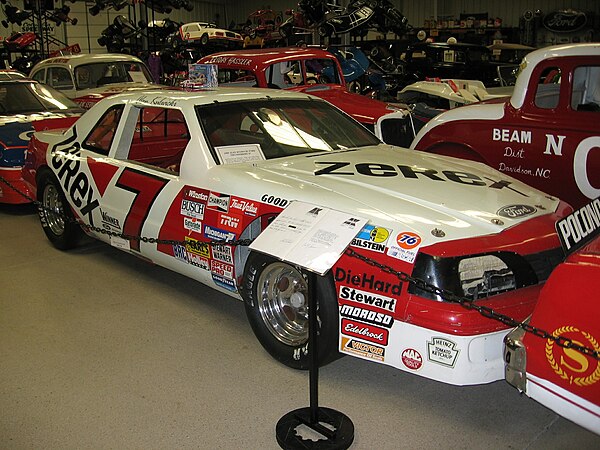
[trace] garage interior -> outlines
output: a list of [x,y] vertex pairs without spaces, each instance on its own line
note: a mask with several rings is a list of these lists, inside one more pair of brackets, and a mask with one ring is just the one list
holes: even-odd
[[[292,410],[309,406],[309,372],[292,370],[276,361],[262,349],[247,321],[243,303],[178,274],[91,239],[70,252],[57,251],[44,236],[35,207],[31,205],[0,205],[0,435],[1,449],[278,449],[274,428],[280,418]],[[600,436],[573,423],[518,392],[503,380],[484,385],[459,387],[437,382],[380,364],[345,356],[319,369],[319,405],[334,408],[350,417],[355,427],[353,450],[386,449],[600,449]],[[88,11],[93,2],[60,2],[70,7],[70,16],[79,18],[76,24],[64,23],[53,28],[52,37],[67,46],[78,44],[84,53],[101,53],[107,50],[96,39],[122,14],[132,20],[213,21],[224,27],[232,23],[243,23],[251,12],[266,8],[283,11],[297,6],[295,0],[272,0],[269,4],[227,0],[193,1],[194,10],[177,9],[168,14],[145,13],[137,1],[120,11],[110,7],[93,16]],[[520,39],[520,21],[524,11],[572,9],[594,12],[597,25],[600,19],[600,4],[597,0],[492,2],[488,0],[429,0],[425,1],[393,0],[417,30],[433,31],[432,17],[456,17],[469,12],[485,12],[489,18],[502,18],[500,30],[486,31],[483,39]],[[435,36],[455,35],[466,38],[469,33],[459,28],[434,32]],[[25,52],[49,54],[48,35],[40,46]],[[156,43],[145,40],[138,44],[146,51],[154,51]],[[3,29],[6,37],[21,27],[11,22]],[[8,64],[24,53],[8,51],[4,58]],[[382,36],[370,35],[366,39],[380,40]],[[24,2],[9,2],[21,9]]]

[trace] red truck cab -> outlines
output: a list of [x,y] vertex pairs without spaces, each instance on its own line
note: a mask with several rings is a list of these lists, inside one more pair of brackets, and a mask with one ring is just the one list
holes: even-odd
[[511,97],[464,106],[441,114],[429,122],[417,135],[411,145],[414,149],[483,162],[505,173],[566,201],[577,207],[600,195],[600,59],[600,43],[570,44],[542,48],[525,56]]

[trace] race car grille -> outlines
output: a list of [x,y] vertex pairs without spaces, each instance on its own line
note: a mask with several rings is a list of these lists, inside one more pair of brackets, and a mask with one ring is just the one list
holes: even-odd
[[[444,289],[472,300],[487,298],[513,290],[545,282],[552,271],[564,258],[563,250],[560,247],[529,255],[521,255],[511,252],[494,252],[483,254],[444,258],[421,253],[417,257],[412,276],[440,289]],[[411,282],[409,289],[409,293],[434,300],[445,301],[440,296],[435,294],[432,289],[420,287]]]

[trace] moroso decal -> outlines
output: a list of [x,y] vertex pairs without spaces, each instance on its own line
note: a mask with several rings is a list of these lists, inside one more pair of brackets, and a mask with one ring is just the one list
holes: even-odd
[[497,181],[486,177],[485,180],[477,175],[466,172],[446,171],[439,171],[434,169],[418,168],[414,166],[400,165],[393,166],[388,164],[372,163],[360,163],[352,165],[350,162],[326,162],[316,161],[314,163],[325,167],[314,171],[314,175],[318,176],[323,175],[334,175],[351,176],[360,175],[376,177],[391,177],[402,176],[407,179],[424,179],[437,182],[453,182],[473,186],[488,187],[494,189],[500,189],[507,188],[523,196],[527,197],[528,195],[510,187],[511,181],[507,180],[501,180]]
[[389,282],[376,279],[374,274],[369,274],[365,273],[357,274],[353,273],[350,269],[346,270],[337,266],[335,271],[334,278],[336,282],[340,283],[342,282],[349,285],[376,291],[379,293],[388,294],[399,296],[402,291],[402,281],[396,284]]
[[408,349],[403,350],[401,355],[401,359],[404,365],[408,368],[412,370],[416,370],[420,369],[423,363],[423,359],[420,353],[416,350],[411,348],[406,348]]
[[[561,378],[567,381],[570,385],[574,384],[581,387],[586,387],[596,383],[600,378],[600,361],[590,358],[576,350],[569,348],[564,348],[555,344],[554,340],[548,338],[545,348],[546,357],[553,371]],[[582,346],[590,345],[596,352],[600,352],[600,344],[591,334],[572,326],[563,326],[555,330],[552,334],[555,337],[568,337],[576,344]]]
[[340,315],[343,317],[358,319],[362,321],[376,325],[380,325],[389,328],[393,325],[394,319],[392,316],[382,313],[346,304],[342,304],[340,310]]
[[456,349],[456,343],[444,338],[438,337],[434,337],[431,342],[427,342],[428,350],[428,360],[449,367],[453,368],[456,362],[460,350]]
[[385,346],[388,344],[388,330],[383,328],[353,320],[342,318],[341,332],[346,335],[370,341]]
[[352,241],[351,246],[363,248],[380,253],[384,253],[386,249],[386,243],[390,235],[390,230],[382,227],[376,227],[372,225],[366,225]]
[[353,354],[378,361],[383,362],[385,357],[385,348],[370,344],[343,336],[342,337],[341,342],[341,346],[340,351]]

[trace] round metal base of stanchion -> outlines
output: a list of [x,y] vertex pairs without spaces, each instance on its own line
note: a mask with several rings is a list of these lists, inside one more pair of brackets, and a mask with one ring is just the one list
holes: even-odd
[[294,450],[298,449],[305,450],[313,449],[336,450],[348,449],[354,440],[354,426],[350,418],[338,411],[329,408],[321,407],[317,408],[316,421],[311,421],[311,407],[306,407],[289,412],[280,419],[276,426],[276,433],[277,441],[281,448],[287,450]]

